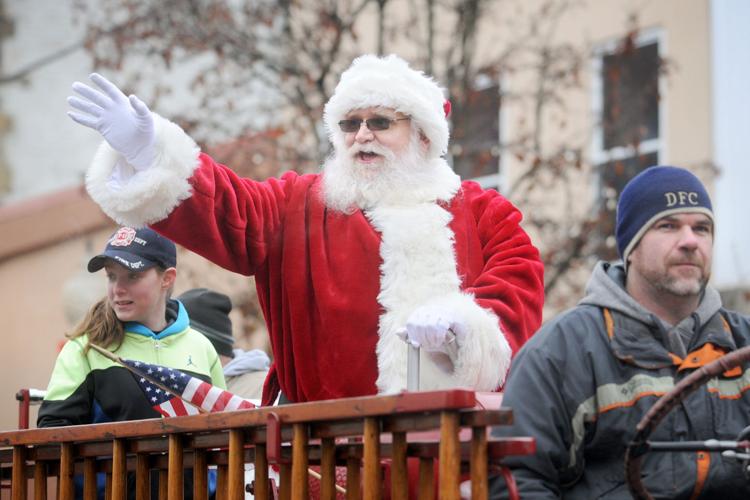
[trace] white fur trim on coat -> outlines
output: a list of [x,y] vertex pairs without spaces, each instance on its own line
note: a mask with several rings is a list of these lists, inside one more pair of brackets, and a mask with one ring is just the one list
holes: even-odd
[[200,151],[196,144],[180,127],[154,113],[156,144],[156,156],[152,165],[145,170],[137,171],[125,162],[122,156],[114,150],[105,141],[101,144],[86,175],[86,189],[91,197],[107,215],[120,224],[133,227],[140,227],[163,220],[178,206],[181,201],[191,196],[192,189],[188,181],[198,164],[198,155]]
[[433,79],[422,72],[413,69],[402,59],[394,55],[379,57],[372,55],[364,55],[355,59],[350,66],[343,74],[324,110],[324,121],[329,138],[337,150],[344,150],[344,135],[337,124],[348,113],[353,110],[371,107],[383,107],[393,109],[411,117],[414,123],[430,141],[427,158],[438,158],[447,152],[449,137],[449,125],[444,109],[445,96],[442,89]]
[[484,391],[495,390],[503,381],[510,363],[511,350],[494,313],[479,306],[471,294],[461,293],[453,246],[454,236],[448,225],[452,217],[450,213],[435,203],[421,203],[409,206],[378,207],[365,213],[373,225],[381,234],[381,287],[378,299],[385,312],[380,316],[377,355],[379,371],[377,385],[379,393],[395,393],[406,389],[407,345],[395,332],[403,328],[412,312],[420,306],[433,305],[452,311],[467,324],[467,335],[459,346],[457,358],[452,371],[447,371],[436,355],[422,351],[420,355],[420,390],[430,390],[463,387]]

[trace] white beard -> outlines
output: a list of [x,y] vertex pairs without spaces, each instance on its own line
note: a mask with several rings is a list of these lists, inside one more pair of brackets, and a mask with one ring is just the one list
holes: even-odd
[[[509,365],[511,350],[500,329],[497,316],[477,304],[472,294],[463,292],[456,264],[453,231],[450,226],[453,216],[449,208],[438,202],[449,202],[460,189],[460,179],[442,158],[427,158],[422,152],[422,145],[418,135],[413,133],[407,150],[397,155],[376,143],[345,148],[339,140],[335,153],[324,165],[321,193],[324,203],[332,210],[347,214],[361,210],[374,230],[381,235],[380,249],[380,290],[376,299],[382,310],[378,324],[378,341],[376,349],[378,372],[376,383],[379,394],[399,393],[406,388],[407,346],[397,333],[417,307],[428,305],[454,311],[471,325],[471,341],[461,346],[456,360],[451,366],[423,350],[420,356],[420,376],[422,388],[428,390],[468,387],[486,391],[495,389],[502,381]],[[369,165],[354,160],[359,151],[370,151],[381,155],[380,161]]]
[[[337,148],[333,156],[325,162],[323,170],[323,195],[326,206],[341,213],[351,213],[359,209],[366,211],[377,206],[407,204],[450,199],[458,187],[458,178],[442,158],[426,159],[418,132],[413,132],[407,149],[399,155],[377,144],[360,145],[356,143],[348,149]],[[371,164],[362,164],[354,159],[358,152],[375,152],[382,156],[378,162]]]

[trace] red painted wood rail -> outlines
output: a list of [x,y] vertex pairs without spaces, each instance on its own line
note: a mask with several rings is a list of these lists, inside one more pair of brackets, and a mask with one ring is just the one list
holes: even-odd
[[[408,499],[408,457],[419,461],[419,498],[434,498],[434,490],[440,499],[459,500],[459,482],[470,479],[473,499],[487,499],[488,465],[507,455],[534,453],[534,439],[521,437],[501,439],[489,437],[489,427],[512,423],[512,410],[505,408],[487,409],[477,402],[477,393],[467,390],[449,390],[333,400],[175,418],[0,432],[0,479],[10,486],[11,500],[57,498],[66,500],[74,498],[74,476],[82,475],[85,500],[96,499],[96,473],[106,473],[106,497],[114,499],[127,499],[128,473],[134,476],[135,497],[141,500],[150,498],[150,477],[159,476],[159,499],[182,500],[185,469],[193,469],[193,499],[207,499],[207,469],[217,468],[217,500],[238,500],[245,497],[245,465],[255,465],[254,495],[260,499],[272,498],[276,484],[268,481],[269,464],[279,470],[278,498],[307,498],[311,476],[319,477],[321,498],[332,500],[343,485],[348,498],[380,499],[387,495],[394,499]],[[347,484],[335,485],[335,467],[346,467]],[[391,481],[384,481],[385,466]]]

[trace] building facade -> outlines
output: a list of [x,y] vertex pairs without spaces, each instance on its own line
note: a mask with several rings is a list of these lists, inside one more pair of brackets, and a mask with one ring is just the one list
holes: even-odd
[[[548,261],[547,317],[576,301],[596,257],[612,257],[611,222],[618,189],[641,168],[655,163],[687,166],[710,186],[719,220],[716,237],[714,281],[735,307],[744,307],[750,276],[743,257],[750,252],[744,217],[750,207],[743,187],[749,185],[741,147],[750,135],[750,101],[745,90],[750,63],[750,42],[745,27],[750,19],[750,6],[742,0],[590,0],[579,3],[509,0],[486,3],[469,36],[460,37],[453,31],[459,11],[435,7],[435,2],[389,1],[380,12],[375,1],[365,10],[348,53],[395,52],[443,78],[462,61],[451,49],[459,45],[470,48],[471,64],[463,86],[449,88],[454,103],[451,157],[455,170],[509,196],[524,211],[527,227]],[[96,134],[72,123],[65,115],[65,99],[74,80],[84,80],[94,65],[84,48],[82,25],[71,0],[0,1],[0,235],[0,310],[5,326],[5,348],[0,351],[0,398],[10,402],[18,388],[45,386],[59,345],[87,305],[104,291],[104,284],[83,272],[85,261],[99,250],[114,226],[82,192],[82,177],[98,141]],[[181,250],[181,290],[195,286],[211,286],[239,299],[252,284]],[[0,430],[17,425],[14,405],[0,405]],[[436,8],[432,36],[428,36],[428,5]]]

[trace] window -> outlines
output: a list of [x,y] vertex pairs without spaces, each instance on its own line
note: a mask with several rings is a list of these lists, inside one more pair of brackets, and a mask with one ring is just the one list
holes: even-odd
[[612,44],[600,48],[594,60],[594,109],[598,122],[593,138],[592,158],[598,174],[599,234],[601,242],[598,252],[600,258],[610,260],[618,257],[614,236],[616,204],[619,194],[626,183],[645,168],[659,163],[662,149],[661,106],[659,79],[662,63],[658,33],[652,32],[633,38],[629,38],[619,45]]
[[500,97],[499,86],[495,79],[485,74],[479,74],[475,80],[473,87],[469,89],[463,102],[452,102],[453,109],[451,113],[452,135],[450,152],[453,160],[453,169],[463,179],[473,179],[486,188],[497,188],[499,183]]

